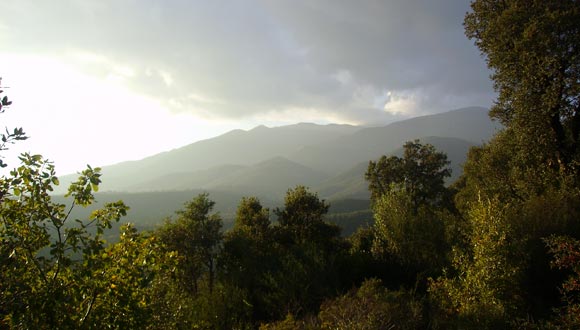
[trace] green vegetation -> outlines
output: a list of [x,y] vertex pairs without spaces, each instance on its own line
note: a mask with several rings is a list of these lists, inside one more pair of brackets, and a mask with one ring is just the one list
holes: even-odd
[[[112,201],[78,218],[72,210],[92,205],[101,180],[100,169],[88,167],[68,189],[67,199],[60,201],[50,194],[59,183],[53,165],[37,155],[22,154],[21,165],[0,179],[0,329],[504,329],[576,329],[580,327],[580,78],[578,48],[580,33],[580,8],[576,1],[475,0],[465,20],[466,31],[487,58],[500,97],[490,114],[506,127],[489,142],[469,151],[462,176],[450,186],[444,182],[451,175],[447,156],[430,145],[416,141],[406,142],[400,156],[385,156],[369,163],[366,174],[371,198],[372,221],[349,229],[352,233],[341,235],[340,222],[369,217],[360,201],[346,200],[336,208],[339,215],[329,215],[330,204],[306,187],[300,185],[286,191],[283,205],[270,211],[258,197],[242,197],[227,230],[209,194],[197,194],[161,226],[141,233],[131,225],[122,225],[117,243],[105,242],[105,233],[127,213],[128,207],[122,201]],[[4,135],[2,147],[25,137],[22,129]],[[2,109],[11,104],[3,98]]]

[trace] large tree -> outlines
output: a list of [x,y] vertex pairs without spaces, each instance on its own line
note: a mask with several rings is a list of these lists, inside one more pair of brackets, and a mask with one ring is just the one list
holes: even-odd
[[577,174],[579,169],[580,152],[580,7],[577,0],[479,0],[471,2],[472,12],[467,14],[464,22],[466,35],[473,40],[486,58],[498,96],[490,114],[507,127],[517,145],[516,154],[526,165],[526,176],[537,176],[548,168],[561,173]]
[[375,239],[373,245],[373,252],[383,257],[392,256],[407,266],[405,268],[413,273],[418,272],[437,273],[444,262],[447,251],[445,240],[444,220],[446,216],[442,210],[449,206],[449,193],[444,181],[450,174],[446,153],[439,152],[430,144],[423,145],[416,140],[405,143],[403,157],[393,156],[383,156],[376,162],[370,161],[365,177],[369,184],[373,206]]
[[317,307],[325,296],[335,291],[339,280],[338,258],[344,250],[344,242],[340,236],[340,227],[327,222],[324,218],[330,206],[317,195],[304,186],[297,186],[296,188],[288,190],[284,202],[284,208],[277,208],[274,212],[278,217],[279,226],[274,227],[274,236],[276,241],[274,247],[278,255],[277,262],[277,267],[266,279],[270,290],[268,299],[282,304],[278,316],[282,316],[288,312],[297,313],[303,313]]
[[[455,200],[467,224],[463,231],[465,242],[454,247],[456,268],[461,275],[450,281],[457,297],[444,297],[449,302],[456,298],[454,310],[475,321],[476,328],[482,328],[482,324],[493,319],[504,323],[505,318],[528,313],[534,317],[542,317],[554,305],[555,277],[549,269],[541,238],[553,234],[567,233],[573,236],[578,235],[578,196],[580,149],[580,110],[579,106],[580,78],[578,45],[580,40],[580,6],[576,0],[476,0],[471,3],[472,11],[465,16],[465,32],[485,56],[498,97],[490,112],[491,117],[501,122],[505,128],[486,145],[470,150]],[[490,267],[494,260],[503,262],[499,273]],[[495,310],[484,305],[496,300],[495,307],[504,307]],[[504,272],[512,267],[517,277]],[[520,256],[510,254],[517,250],[524,251]],[[482,323],[476,318],[484,316],[488,320]],[[516,300],[523,303],[514,310]],[[501,233],[505,238],[492,236]]]
[[375,201],[392,190],[404,190],[410,195],[414,213],[416,213],[420,205],[425,204],[438,205],[447,198],[447,191],[444,180],[451,175],[451,170],[447,167],[449,162],[445,153],[439,152],[430,144],[421,144],[418,140],[405,142],[403,157],[393,156],[383,156],[377,161],[370,161],[365,177],[369,184],[372,199]]

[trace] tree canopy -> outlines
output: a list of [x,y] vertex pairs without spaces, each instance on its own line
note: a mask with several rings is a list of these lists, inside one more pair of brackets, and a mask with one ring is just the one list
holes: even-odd
[[158,231],[159,237],[169,251],[177,251],[181,257],[180,268],[183,287],[194,293],[199,292],[199,284],[204,274],[208,274],[208,287],[211,292],[214,286],[217,259],[222,235],[221,231],[222,225],[221,217],[217,214],[210,214],[216,202],[209,199],[209,194],[201,194],[184,204],[184,209],[176,211],[177,219],[173,222],[170,218]]
[[439,152],[430,144],[423,145],[418,140],[405,142],[403,157],[393,156],[383,156],[377,161],[370,161],[365,177],[369,184],[372,199],[376,200],[381,196],[394,189],[403,189],[410,194],[415,213],[421,204],[440,204],[446,197],[445,179],[451,175],[451,170],[447,167],[449,163],[446,154]]
[[577,174],[580,151],[580,44],[580,9],[577,1],[573,0],[501,0],[481,1],[472,1],[472,11],[465,16],[465,27],[466,35],[473,40],[486,58],[498,96],[497,100],[490,113],[493,118],[497,118],[510,130],[517,143],[520,157],[524,158],[531,167],[542,168],[543,163],[554,170]]

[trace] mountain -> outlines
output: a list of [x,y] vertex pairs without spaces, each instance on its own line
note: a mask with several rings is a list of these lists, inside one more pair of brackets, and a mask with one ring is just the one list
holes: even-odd
[[197,142],[177,149],[162,153],[137,161],[131,161],[104,167],[103,172],[104,181],[101,189],[111,191],[134,191],[133,187],[140,187],[140,190],[156,190],[155,185],[144,189],[143,183],[163,176],[175,178],[174,174],[181,173],[190,173],[202,170],[209,170],[213,167],[227,165],[252,165],[279,156],[284,156],[312,143],[324,143],[343,136],[349,135],[361,129],[360,127],[345,125],[319,125],[302,123],[300,124],[271,128],[260,126],[248,131],[238,130],[231,131],[218,137]]
[[223,179],[225,174],[228,177],[247,169],[247,166],[237,165],[222,165],[203,170],[188,172],[179,172],[171,173],[155,177],[153,179],[144,181],[127,187],[127,190],[136,192],[143,191],[178,191],[189,190],[193,187],[202,188],[212,184],[214,182]]
[[444,137],[460,139],[477,145],[487,140],[500,128],[499,124],[493,123],[487,115],[487,109],[479,107],[470,107],[433,115],[418,117],[398,122],[382,127],[375,127],[362,129],[347,136],[343,136],[325,143],[308,145],[289,156],[289,159],[315,169],[322,170],[336,174],[348,170],[362,161],[375,159],[384,154],[388,154],[399,148],[407,141],[425,137]]
[[282,199],[288,189],[297,185],[301,185],[310,186],[318,184],[329,177],[326,174],[312,169],[303,165],[293,162],[283,157],[278,156],[250,167],[248,167],[232,175],[226,176],[203,187],[209,190],[249,193],[259,196],[268,196],[271,198]]
[[[260,126],[247,131],[235,130],[217,137],[201,141],[137,161],[126,162],[104,167],[101,191],[145,192],[150,191],[178,191],[198,189],[277,197],[283,196],[288,188],[301,184],[314,188],[322,197],[343,198],[366,198],[368,194],[362,176],[369,160],[376,159],[382,155],[396,153],[406,141],[420,138],[448,153],[456,176],[461,171],[460,167],[469,146],[479,144],[491,137],[499,127],[488,118],[486,109],[473,107],[437,114],[409,119],[381,127],[359,127],[347,125],[320,125],[304,123],[272,128]],[[61,177],[62,186],[77,176]]]

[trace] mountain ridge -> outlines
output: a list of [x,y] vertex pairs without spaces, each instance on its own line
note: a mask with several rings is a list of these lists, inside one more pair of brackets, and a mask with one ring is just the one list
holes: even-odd
[[[136,161],[130,161],[103,167],[103,178],[102,191],[163,191],[197,189],[230,189],[234,186],[247,194],[262,194],[278,196],[291,187],[300,184],[316,187],[351,170],[359,164],[399,150],[404,142],[418,138],[447,138],[446,142],[440,144],[446,152],[459,148],[464,155],[467,145],[476,145],[490,138],[500,126],[491,122],[487,114],[487,108],[470,107],[437,114],[412,118],[379,127],[361,127],[349,125],[300,123],[272,128],[261,125],[249,130],[233,130],[219,136],[197,142]],[[364,196],[360,179],[355,180],[358,188],[352,190],[354,196]],[[349,187],[336,187],[336,191],[348,198]],[[277,188],[283,191],[266,191],[267,184],[261,181],[270,182],[271,189]],[[275,169],[276,159],[280,167],[277,175]],[[454,157],[454,162],[461,162],[460,157]],[[268,164],[267,168],[259,168],[262,163]]]

